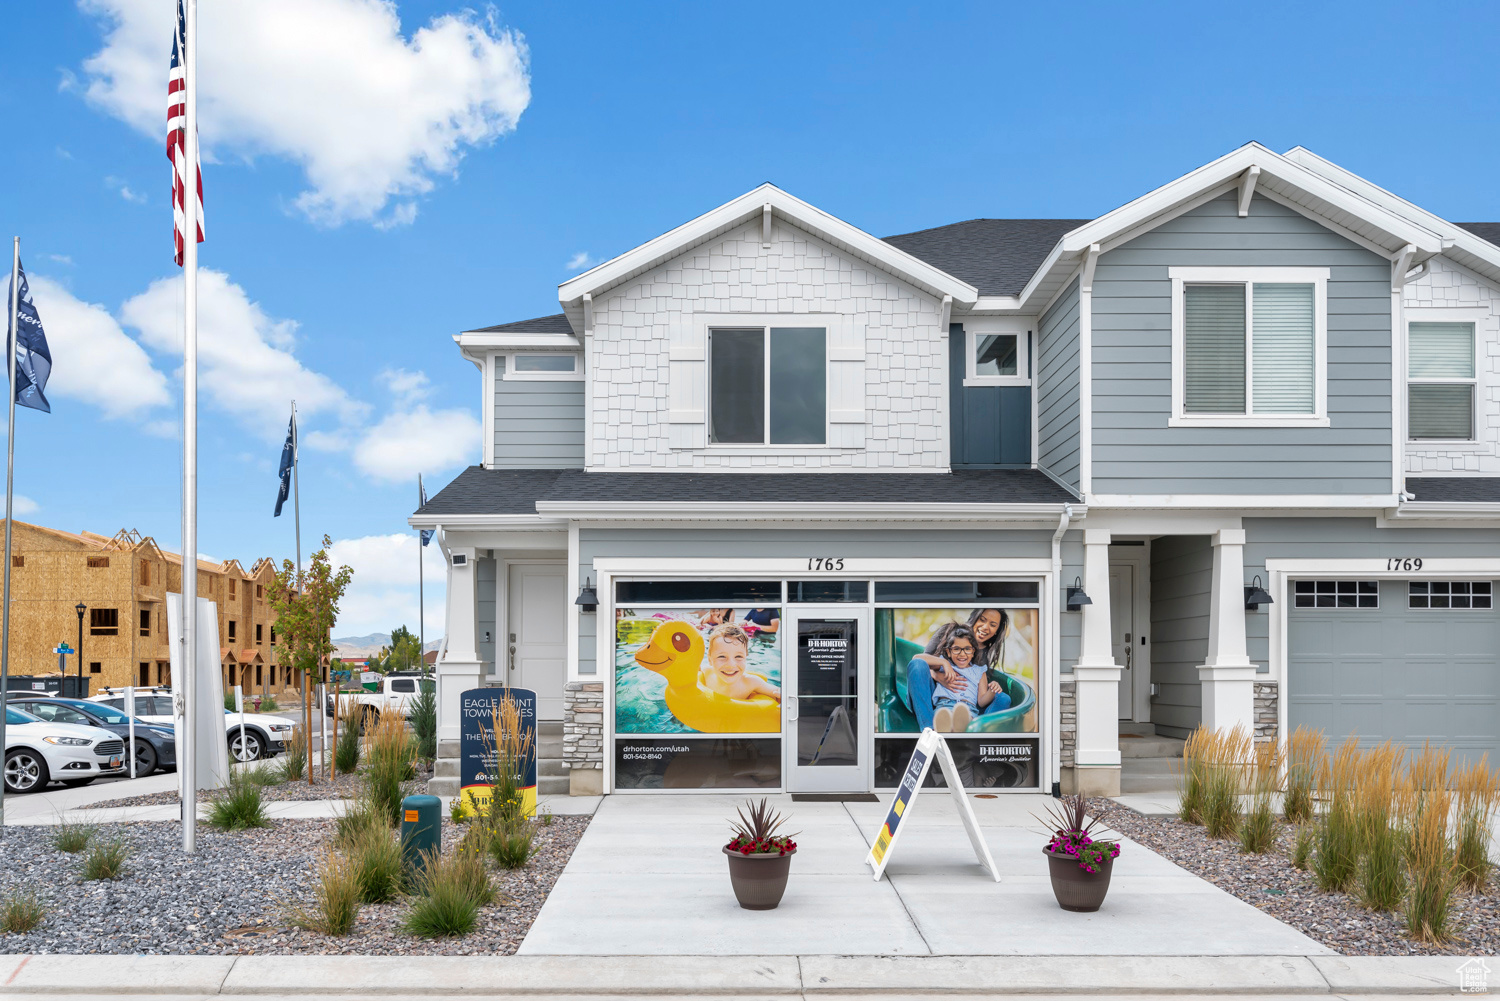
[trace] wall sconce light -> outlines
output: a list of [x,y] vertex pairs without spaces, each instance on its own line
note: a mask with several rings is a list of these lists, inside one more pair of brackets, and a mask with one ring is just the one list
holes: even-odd
[[575,603],[582,611],[591,613],[596,611],[599,603],[597,594],[589,578],[586,583],[581,589]]
[[1081,578],[1075,578],[1075,584],[1068,587],[1066,594],[1066,611],[1080,611],[1083,606],[1093,604],[1092,600],[1085,592],[1081,584]]
[[1260,606],[1274,603],[1273,599],[1266,590],[1262,587],[1260,578],[1257,574],[1253,579],[1253,585],[1245,585],[1245,607],[1247,611],[1257,611]]

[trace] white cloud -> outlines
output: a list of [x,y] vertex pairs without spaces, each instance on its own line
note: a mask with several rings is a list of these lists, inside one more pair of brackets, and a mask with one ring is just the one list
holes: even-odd
[[147,200],[147,196],[136,192],[127,185],[122,179],[108,175],[105,179],[105,186],[118,192],[124,200],[137,204],[144,204]]
[[[342,423],[358,422],[369,408],[351,397],[329,377],[306,368],[293,354],[297,322],[272,318],[224,273],[205,269],[199,271],[198,294],[199,387],[217,407],[235,416],[245,427],[265,439],[278,440],[284,436],[291,402],[295,398],[300,414],[310,417],[330,413]],[[154,281],[146,291],[126,301],[119,312],[125,324],[139,330],[145,345],[180,357],[183,347],[181,275]]]
[[[199,24],[200,130],[206,148],[243,157],[270,153],[302,165],[309,187],[295,199],[297,208],[320,225],[367,219],[383,226],[408,224],[416,215],[415,197],[433,189],[435,178],[453,173],[466,149],[485,145],[514,130],[530,99],[529,54],[523,36],[469,10],[437,16],[406,39],[394,0],[259,0],[203,5]],[[104,46],[83,63],[83,87],[87,100],[157,141],[161,139],[166,44],[170,38],[173,4],[154,0],[79,0],[81,7],[104,23]]]
[[357,467],[373,479],[390,482],[414,481],[418,473],[434,473],[477,461],[481,434],[480,423],[469,410],[457,409],[432,411],[424,404],[411,409],[392,413],[364,433],[354,450],[354,460]]
[[596,263],[590,256],[589,251],[579,251],[572,256],[568,261],[566,265],[567,270],[579,270],[591,267]]
[[32,499],[23,495],[18,494],[14,494],[12,498],[13,515],[22,516],[29,515],[39,510],[40,506]]
[[[329,549],[330,560],[335,566],[346,565],[354,570],[350,586],[341,602],[336,635],[362,635],[372,632],[390,632],[395,626],[404,624],[414,631],[418,631],[418,543],[416,531],[336,540]],[[426,584],[426,634],[429,641],[442,635],[444,618],[445,568],[440,550],[435,539],[422,551],[422,566]]]
[[110,418],[141,416],[151,408],[171,402],[166,376],[154,368],[146,351],[122,329],[104,306],[81,301],[56,282],[33,274],[29,279],[48,340],[54,364],[47,389],[49,397],[64,396],[97,406]]
[[46,254],[48,259],[60,264],[67,266],[72,266],[74,262],[69,255],[53,254]]
[[430,394],[430,381],[423,371],[409,372],[403,369],[393,369],[387,368],[377,375],[379,382],[402,402],[413,402],[424,398]]

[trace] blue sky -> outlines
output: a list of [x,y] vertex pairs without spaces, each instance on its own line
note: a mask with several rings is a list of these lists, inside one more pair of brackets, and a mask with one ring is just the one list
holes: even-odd
[[[405,526],[420,470],[435,490],[477,457],[478,376],[449,340],[460,329],[555,312],[558,282],[768,180],[879,236],[975,217],[1096,216],[1253,138],[1279,150],[1301,144],[1452,220],[1499,220],[1492,45],[1500,19],[1494,5],[1450,5],[1430,15],[1409,4],[1273,5],[755,4],[515,4],[477,9],[449,0],[387,4],[369,0],[200,0],[206,195],[205,368],[200,421],[200,551],[217,558],[291,555],[291,518],[271,519],[275,464],[292,393],[306,408],[302,495],[304,546],[327,532],[358,573],[340,631],[354,634],[415,621],[415,553]],[[180,397],[170,250],[169,166],[162,148],[170,0],[90,0],[13,5],[0,46],[0,105],[8,121],[0,231],[18,235],[55,354],[52,416],[20,412],[15,486],[30,520],[70,530],[132,528],[178,546]],[[428,634],[441,632],[441,582],[428,590]]]

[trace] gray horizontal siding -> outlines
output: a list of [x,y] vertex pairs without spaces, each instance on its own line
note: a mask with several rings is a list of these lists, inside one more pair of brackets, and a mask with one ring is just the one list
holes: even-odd
[[1079,284],[1076,278],[1042,317],[1038,326],[1037,357],[1035,365],[1038,398],[1038,464],[1075,490],[1080,490],[1080,451]]
[[[1379,494],[1391,491],[1391,385],[1389,263],[1295,211],[1257,196],[1247,219],[1238,218],[1233,194],[1207,203],[1099,257],[1092,294],[1093,492],[1105,494]],[[1168,428],[1171,411],[1171,266],[1330,267],[1328,294],[1328,428]]]
[[494,467],[499,468],[582,468],[584,459],[584,383],[580,381],[529,381],[496,379],[494,417]]
[[1201,686],[1197,669],[1207,658],[1213,547],[1208,536],[1174,536],[1155,539],[1151,546],[1151,631],[1149,635],[1151,681],[1160,687],[1152,700],[1151,717],[1158,733],[1185,738],[1201,721]]

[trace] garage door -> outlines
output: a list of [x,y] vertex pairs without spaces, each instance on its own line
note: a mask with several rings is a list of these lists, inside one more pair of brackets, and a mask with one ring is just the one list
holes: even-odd
[[1354,581],[1298,580],[1289,587],[1288,629],[1287,716],[1291,730],[1299,725],[1323,729],[1333,743],[1354,732],[1366,746],[1386,740],[1418,749],[1425,739],[1453,748],[1455,763],[1489,752],[1492,763],[1500,760],[1500,619],[1492,581]]

